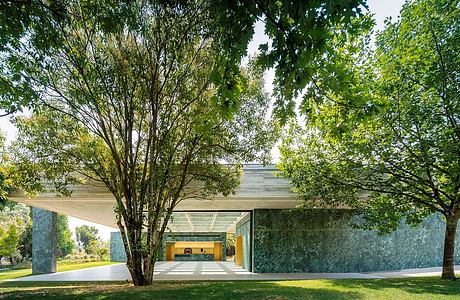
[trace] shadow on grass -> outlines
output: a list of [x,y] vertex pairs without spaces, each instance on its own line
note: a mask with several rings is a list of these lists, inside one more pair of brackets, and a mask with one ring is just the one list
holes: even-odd
[[274,282],[266,282],[239,281],[235,282],[156,282],[153,286],[143,287],[135,287],[130,284],[119,282],[10,282],[0,283],[0,299],[97,299],[185,299],[189,300],[200,299],[296,299],[357,299],[361,298],[359,293],[348,291],[337,291],[327,288],[307,288],[288,286],[281,286]]
[[433,295],[433,297],[441,295],[451,295],[460,296],[460,280],[454,281],[448,281],[442,280],[438,277],[421,277],[415,278],[374,279],[370,280],[354,279],[349,279],[331,280],[330,282],[336,287],[340,287],[348,289],[368,289],[378,291],[376,290],[391,289],[397,289],[408,293],[420,295],[424,294],[427,295]]

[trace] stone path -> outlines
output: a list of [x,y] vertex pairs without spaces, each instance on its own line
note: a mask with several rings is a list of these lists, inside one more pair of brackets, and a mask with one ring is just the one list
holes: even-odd
[[[237,266],[232,262],[156,262],[155,267],[154,280],[227,280],[231,281],[238,280],[290,280],[313,279],[354,278],[368,279],[383,278],[395,278],[425,276],[435,276],[440,275],[441,268],[428,268],[414,269],[386,272],[354,273],[251,273]],[[56,273],[30,276],[13,279],[10,281],[123,281],[131,279],[129,273],[124,263],[118,264]],[[456,271],[460,273],[460,266],[456,266]]]

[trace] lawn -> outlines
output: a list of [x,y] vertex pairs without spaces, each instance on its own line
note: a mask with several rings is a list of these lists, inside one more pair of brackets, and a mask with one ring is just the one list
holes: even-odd
[[[76,263],[63,263],[57,262],[57,272],[60,272],[74,270],[87,268],[107,265],[115,263],[108,261],[104,261],[100,262],[96,262]],[[3,271],[0,271],[0,281],[10,279],[27,276],[31,275],[32,271],[29,267],[29,269],[23,269]]]
[[428,299],[460,299],[460,281],[442,281],[438,278],[424,278],[384,279],[346,279],[324,280],[278,281],[247,281],[225,282],[156,282],[153,286],[145,287],[135,287],[128,283],[120,282],[0,282],[0,299],[130,299],[185,299],[189,300],[200,299],[318,299],[415,299],[419,300]]

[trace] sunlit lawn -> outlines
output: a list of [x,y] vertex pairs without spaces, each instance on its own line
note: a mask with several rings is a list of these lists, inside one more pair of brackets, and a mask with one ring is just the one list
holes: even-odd
[[[57,272],[60,272],[80,269],[114,264],[113,262],[107,261],[100,262],[96,262],[76,263],[69,263],[65,262],[65,263],[58,262],[57,267]],[[0,271],[0,281],[10,279],[31,275],[32,271],[29,267],[29,269],[24,269],[4,271]]]
[[444,281],[433,278],[376,279],[346,279],[324,280],[278,281],[247,281],[225,282],[156,282],[153,286],[145,287],[135,287],[128,283],[120,282],[0,282],[0,299],[140,299],[185,299],[189,300],[200,299],[318,299],[417,299],[460,299],[460,282]]

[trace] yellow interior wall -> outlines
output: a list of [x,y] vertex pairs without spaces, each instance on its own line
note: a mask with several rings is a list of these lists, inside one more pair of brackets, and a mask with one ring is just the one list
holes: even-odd
[[235,262],[236,266],[242,266],[243,260],[243,251],[242,247],[243,245],[242,236],[238,236],[236,237],[235,254]]
[[174,244],[172,243],[167,243],[166,246],[166,260],[171,261],[173,261],[174,260],[175,248]]
[[215,242],[214,245],[214,249],[213,247],[214,253],[214,259],[215,261],[219,261],[222,260],[222,243],[220,242]]
[[168,243],[166,245],[166,260],[169,261],[171,260],[171,245],[172,244]]

